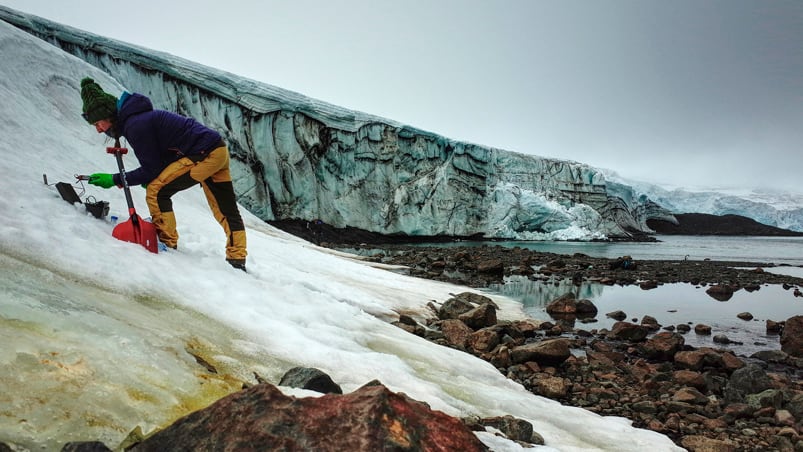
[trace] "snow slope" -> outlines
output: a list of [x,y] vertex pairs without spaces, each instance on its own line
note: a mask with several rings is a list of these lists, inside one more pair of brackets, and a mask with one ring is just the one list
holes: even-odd
[[[348,392],[374,379],[452,415],[512,415],[529,420],[547,441],[543,450],[587,451],[592,450],[679,450],[666,436],[632,427],[627,419],[603,417],[538,397],[505,378],[489,364],[463,353],[430,343],[389,324],[401,311],[423,319],[428,301],[442,301],[464,288],[410,278],[319,248],[271,228],[252,215],[245,213],[249,244],[248,275],[233,269],[224,262],[224,235],[209,212],[200,189],[185,191],[174,198],[181,238],[178,251],[155,255],[111,237],[112,224],[87,216],[82,206],[71,206],[61,200],[54,188],[43,184],[42,173],[52,182],[73,180],[73,174],[116,170],[114,159],[105,153],[105,140],[80,118],[79,80],[90,75],[105,87],[120,86],[99,70],[0,21],[0,99],[0,172],[2,179],[0,238],[0,342],[0,439],[36,450],[54,450],[67,441],[100,439],[113,448],[137,425],[146,433],[239,388],[243,381],[254,383],[253,371],[275,383],[292,366],[316,367],[328,373]],[[87,187],[86,195],[111,202],[111,214],[127,218],[122,190]],[[497,296],[502,318],[521,317],[520,305]],[[498,450],[521,450],[519,445],[480,433],[479,437]],[[218,374],[209,374],[192,356],[200,356],[218,368]],[[145,210],[143,189],[133,188],[135,206]],[[129,153],[127,168],[137,165]],[[309,393],[284,388],[289,394]]]

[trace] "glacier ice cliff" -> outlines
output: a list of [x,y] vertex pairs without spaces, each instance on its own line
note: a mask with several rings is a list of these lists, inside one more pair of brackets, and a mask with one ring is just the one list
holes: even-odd
[[457,141],[365,113],[352,111],[166,54],[105,38],[0,6],[0,18],[107,72],[127,89],[149,95],[155,106],[196,118],[223,133],[232,153],[232,172],[240,204],[264,220],[289,219],[320,219],[338,228],[347,226],[388,234],[473,236],[535,240],[627,237],[651,231],[646,224],[648,219],[674,220],[670,212],[624,185],[608,183],[601,171],[581,163],[533,156]]

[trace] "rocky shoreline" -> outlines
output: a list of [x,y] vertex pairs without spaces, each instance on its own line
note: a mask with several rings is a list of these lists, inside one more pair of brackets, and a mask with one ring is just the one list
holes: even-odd
[[[684,336],[691,328],[688,324],[659,326],[653,317],[645,316],[640,323],[619,321],[609,331],[576,327],[574,321],[585,315],[602,315],[586,300],[575,300],[569,295],[553,301],[546,309],[554,315],[552,321],[497,322],[492,301],[466,292],[439,305],[431,304],[433,316],[424,326],[403,315],[396,325],[439,344],[474,354],[496,366],[499,371],[536,394],[602,414],[630,418],[636,426],[664,433],[687,450],[726,451],[803,451],[803,324],[803,315],[767,324],[768,334],[780,334],[784,350],[764,350],[748,356],[737,356],[725,349],[691,347],[685,344]],[[499,246],[465,247],[422,247],[396,244],[374,245],[323,245],[331,247],[370,250],[368,260],[407,267],[409,275],[479,288],[503,282],[504,276],[524,275],[533,280],[628,285],[651,289],[661,284],[682,283],[706,286],[708,295],[725,301],[737,290],[756,290],[767,283],[781,285],[794,297],[802,296],[803,279],[764,271],[771,263],[704,261],[641,261],[595,258],[580,254],[569,256]],[[695,325],[698,334],[710,333],[710,326]],[[609,316],[625,315],[613,312]]]

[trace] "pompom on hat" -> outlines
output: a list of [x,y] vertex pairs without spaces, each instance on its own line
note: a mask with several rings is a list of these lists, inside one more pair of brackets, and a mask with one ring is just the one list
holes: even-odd
[[81,96],[83,103],[83,111],[82,116],[88,123],[92,124],[104,119],[112,119],[116,117],[117,109],[117,98],[111,94],[105,93],[102,89],[92,78],[87,77],[81,80]]

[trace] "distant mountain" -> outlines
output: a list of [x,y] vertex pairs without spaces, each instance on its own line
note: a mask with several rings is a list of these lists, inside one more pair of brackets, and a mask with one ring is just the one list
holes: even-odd
[[761,224],[791,231],[803,232],[803,194],[758,188],[702,188],[698,189],[684,188],[669,188],[650,183],[626,179],[611,170],[603,170],[606,180],[618,182],[629,186],[639,194],[648,198],[675,214],[693,213],[708,214],[721,216],[734,215],[750,218]]
[[670,222],[661,220],[648,220],[647,225],[658,234],[669,235],[723,235],[738,236],[742,235],[763,236],[803,236],[803,232],[797,232],[766,225],[744,216],[730,214],[726,215],[717,215],[694,213],[685,213],[683,214],[674,214],[679,224],[674,224]]

